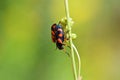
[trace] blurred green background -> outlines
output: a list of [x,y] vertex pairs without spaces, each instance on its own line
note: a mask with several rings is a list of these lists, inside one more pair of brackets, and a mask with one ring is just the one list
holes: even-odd
[[[52,24],[58,22],[61,18],[65,17],[64,0],[0,0],[0,80],[73,80],[73,76],[70,57],[66,56],[63,51],[56,50],[55,44],[52,43],[51,38],[51,34],[50,29]],[[74,42],[81,56],[82,64],[82,74],[83,80],[120,80],[120,0],[69,0],[70,15],[73,19],[75,23],[73,27],[72,31],[77,34],[77,38]]]

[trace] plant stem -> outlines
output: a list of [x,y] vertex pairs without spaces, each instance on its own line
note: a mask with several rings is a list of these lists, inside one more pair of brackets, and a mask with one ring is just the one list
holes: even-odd
[[72,36],[71,29],[70,20],[69,11],[68,4],[68,0],[64,0],[65,2],[65,8],[67,20],[67,25],[69,29],[70,42],[69,40],[70,44],[71,50],[71,56],[73,69],[73,72],[75,80],[77,80],[77,76],[76,67],[75,60],[73,47]]
[[81,68],[81,61],[80,56],[77,50],[77,49],[74,44],[72,44],[74,51],[75,51],[78,58],[78,76],[80,76]]

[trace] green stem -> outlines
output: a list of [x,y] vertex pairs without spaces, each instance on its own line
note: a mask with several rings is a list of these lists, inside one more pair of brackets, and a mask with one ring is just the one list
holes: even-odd
[[78,76],[80,76],[81,68],[81,61],[80,56],[77,50],[77,49],[74,44],[72,44],[74,51],[75,51],[78,58]]
[[71,53],[72,57],[71,58],[72,60],[73,72],[75,80],[77,80],[77,76],[76,67],[74,54],[73,47],[72,43],[73,45],[72,38],[71,28],[70,21],[69,11],[68,4],[68,0],[65,0],[65,7],[67,19],[67,23],[69,30],[70,41]]

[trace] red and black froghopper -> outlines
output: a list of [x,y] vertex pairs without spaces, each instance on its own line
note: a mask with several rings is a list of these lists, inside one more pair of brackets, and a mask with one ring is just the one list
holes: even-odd
[[63,50],[64,48],[64,42],[63,44],[64,40],[64,32],[61,25],[57,24],[53,24],[51,27],[51,37],[53,42],[57,44],[56,45],[59,50]]

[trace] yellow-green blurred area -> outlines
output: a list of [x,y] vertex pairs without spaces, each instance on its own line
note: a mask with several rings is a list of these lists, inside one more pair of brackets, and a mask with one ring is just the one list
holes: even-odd
[[[56,49],[56,44],[52,43],[51,36],[51,25],[54,23],[58,23],[61,18],[65,17],[64,0],[0,0],[0,80],[74,80],[73,76],[71,60],[63,51]],[[70,15],[73,19],[75,23],[72,28],[72,31],[77,34],[77,38],[74,40],[74,44],[75,44],[80,54],[82,63],[82,69],[81,73],[84,80],[120,80],[120,0],[69,0]],[[65,49],[69,51],[69,49]]]

